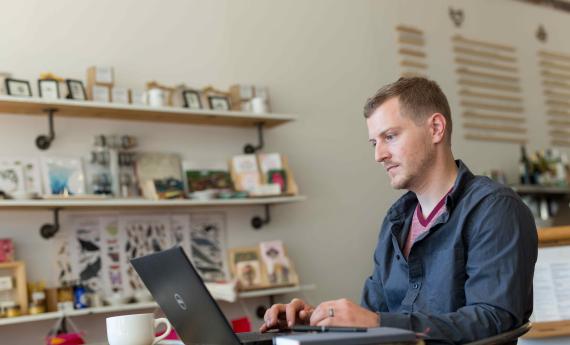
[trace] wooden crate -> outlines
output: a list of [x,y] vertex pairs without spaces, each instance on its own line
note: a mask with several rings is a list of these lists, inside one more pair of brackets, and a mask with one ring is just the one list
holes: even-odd
[[0,274],[4,275],[7,273],[13,277],[14,281],[15,289],[13,297],[20,307],[22,314],[27,314],[28,312],[27,282],[26,278],[25,263],[21,261],[15,261],[9,262],[0,263]]

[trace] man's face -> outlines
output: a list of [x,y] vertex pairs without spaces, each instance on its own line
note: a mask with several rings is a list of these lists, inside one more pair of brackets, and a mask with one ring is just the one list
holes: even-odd
[[389,176],[391,186],[396,189],[402,189],[415,190],[423,184],[423,173],[426,172],[433,160],[434,150],[427,121],[418,125],[409,117],[402,116],[398,99],[394,97],[385,102],[374,111],[370,117],[366,119],[370,141],[374,147],[375,160],[383,165]]

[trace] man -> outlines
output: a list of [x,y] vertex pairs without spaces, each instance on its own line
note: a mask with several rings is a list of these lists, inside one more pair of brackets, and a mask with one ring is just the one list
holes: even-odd
[[390,208],[383,222],[374,256],[374,271],[366,281],[360,306],[345,299],[323,302],[315,308],[296,298],[287,305],[277,304],[267,310],[261,331],[277,328],[287,328],[295,324],[375,327],[386,326],[408,329],[427,334],[427,340],[445,343],[463,343],[481,339],[513,329],[527,321],[532,311],[532,282],[537,253],[537,232],[532,214],[512,190],[485,177],[474,176],[462,161],[454,159],[451,148],[452,119],[447,99],[436,83],[424,78],[401,78],[396,82],[385,86],[367,101],[364,110],[370,141],[374,148],[375,158],[386,170],[393,188],[410,190]]

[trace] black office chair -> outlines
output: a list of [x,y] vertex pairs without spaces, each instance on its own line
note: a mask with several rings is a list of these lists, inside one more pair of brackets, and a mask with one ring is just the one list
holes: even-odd
[[465,344],[466,345],[497,345],[516,344],[519,337],[525,334],[530,330],[532,325],[531,322],[528,322],[513,330],[499,334],[498,335]]

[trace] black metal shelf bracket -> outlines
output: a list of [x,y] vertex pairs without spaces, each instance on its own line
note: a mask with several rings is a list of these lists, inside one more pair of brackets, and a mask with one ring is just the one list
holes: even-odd
[[36,138],[35,142],[37,147],[41,150],[47,150],[50,146],[52,142],[55,138],[54,121],[54,114],[58,110],[53,108],[43,109],[48,115],[49,135],[40,135]]
[[251,219],[251,224],[254,229],[258,230],[262,228],[264,226],[270,223],[271,218],[270,217],[270,207],[269,203],[264,205],[265,214],[265,218],[261,218],[260,216],[256,216]]
[[263,126],[265,124],[261,123],[257,123],[256,125],[258,133],[258,140],[259,144],[255,146],[251,144],[246,144],[243,149],[244,153],[247,154],[252,154],[256,152],[264,147]]
[[59,222],[59,214],[60,208],[54,208],[53,211],[54,220],[53,224],[45,224],[41,226],[40,231],[41,238],[48,239],[54,236],[58,232],[60,227]]

